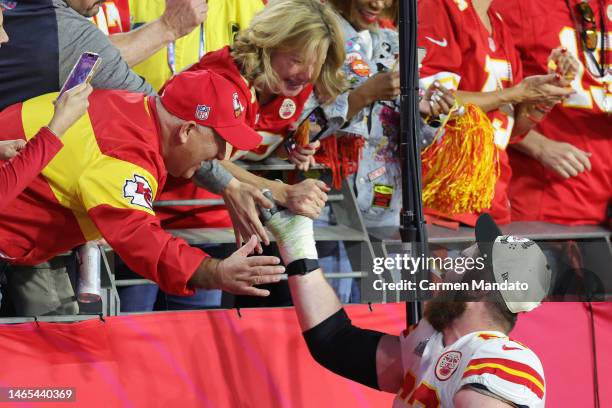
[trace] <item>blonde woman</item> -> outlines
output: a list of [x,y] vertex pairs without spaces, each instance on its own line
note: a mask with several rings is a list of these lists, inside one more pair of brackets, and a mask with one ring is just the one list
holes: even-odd
[[[308,99],[313,97],[313,89],[321,103],[332,101],[347,87],[340,69],[344,61],[344,49],[342,33],[337,17],[333,10],[317,0],[273,0],[252,19],[250,26],[238,34],[233,45],[207,54],[189,70],[210,69],[234,83],[239,88],[233,101],[235,114],[241,116],[246,123],[262,135],[263,143],[251,152],[234,152],[232,159],[262,160],[278,149],[282,148],[281,142],[298,120]],[[290,187],[290,191],[280,187],[278,183],[269,186],[276,200],[287,201],[294,212],[316,218],[325,204],[327,187],[323,182],[316,180],[307,180]],[[232,226],[226,209],[202,208],[187,212],[189,217],[176,222],[179,213],[186,214],[185,208],[175,209],[164,207],[162,217],[173,221],[168,227],[178,228],[211,226],[216,227]],[[170,179],[162,200],[180,199],[211,198],[211,194],[198,188],[192,183]],[[302,149],[298,148],[290,159],[301,167],[309,162],[318,144],[313,144]],[[239,181],[248,181],[248,174],[230,163],[223,163]],[[304,208],[307,203],[312,203],[311,208]]]

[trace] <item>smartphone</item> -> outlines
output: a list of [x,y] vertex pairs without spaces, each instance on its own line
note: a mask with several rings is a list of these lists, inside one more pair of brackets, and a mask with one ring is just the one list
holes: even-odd
[[98,54],[90,52],[84,52],[80,57],[73,67],[69,75],[61,89],[57,99],[65,92],[83,83],[89,83],[91,80],[100,62],[100,58]]
[[[310,121],[310,125],[309,143],[312,143],[318,140],[325,135],[328,128],[328,123],[323,110],[321,107],[317,107],[303,120],[297,128],[298,130],[306,121]],[[297,131],[294,131],[285,141],[285,147],[288,153],[295,149],[296,145],[295,135]]]

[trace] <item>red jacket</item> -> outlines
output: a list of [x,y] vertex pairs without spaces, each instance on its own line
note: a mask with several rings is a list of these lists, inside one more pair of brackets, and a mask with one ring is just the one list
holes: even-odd
[[[64,147],[23,192],[0,212],[0,256],[12,263],[30,265],[38,264],[88,241],[103,237],[130,268],[145,277],[155,281],[167,292],[188,295],[194,292],[187,287],[187,282],[207,254],[165,232],[152,209],[152,202],[163,187],[167,174],[161,153],[161,143],[155,108],[155,99],[123,91],[97,91],[91,93],[89,112],[67,131],[62,140]],[[0,113],[0,129],[12,129],[18,133],[10,136],[30,139],[42,125],[48,122],[53,112],[52,101],[58,94],[48,94],[11,106]]]

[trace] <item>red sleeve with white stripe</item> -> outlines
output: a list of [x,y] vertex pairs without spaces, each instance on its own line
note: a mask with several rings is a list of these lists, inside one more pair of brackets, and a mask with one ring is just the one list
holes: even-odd
[[208,255],[199,249],[190,246],[183,240],[175,237],[162,229],[158,218],[146,212],[127,208],[116,208],[109,205],[99,205],[89,210],[89,215],[102,235],[127,265],[140,275],[158,283],[161,289],[168,293],[185,296],[193,294],[194,290],[186,285],[188,281],[201,263]]

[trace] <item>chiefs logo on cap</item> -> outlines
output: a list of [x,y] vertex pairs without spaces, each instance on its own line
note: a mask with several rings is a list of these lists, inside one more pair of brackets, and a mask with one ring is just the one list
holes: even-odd
[[232,100],[234,112],[236,118],[240,117],[240,116],[244,110],[244,108],[241,103],[237,92],[234,92],[233,95],[233,102]]
[[198,120],[205,121],[209,116],[211,109],[209,106],[205,105],[198,105],[196,109],[195,115]]

